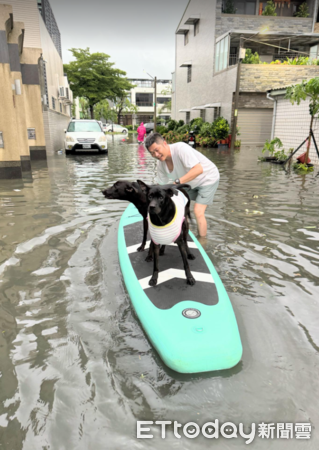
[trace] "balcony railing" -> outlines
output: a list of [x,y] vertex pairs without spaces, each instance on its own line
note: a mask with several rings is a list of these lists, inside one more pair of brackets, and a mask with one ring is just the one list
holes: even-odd
[[302,57],[306,57],[310,56],[304,53],[288,52],[286,53],[282,53],[273,55],[273,61],[274,61],[278,60],[282,62],[287,60],[287,58],[292,59],[292,60],[296,58]]
[[238,61],[238,56],[233,54],[234,55],[230,54],[229,59],[229,66],[236,65]]
[[153,105],[153,103],[151,102],[136,102],[136,106],[141,107],[152,107]]

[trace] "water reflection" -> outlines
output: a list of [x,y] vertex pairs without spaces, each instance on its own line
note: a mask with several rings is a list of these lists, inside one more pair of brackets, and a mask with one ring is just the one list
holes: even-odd
[[[244,351],[242,362],[229,371],[189,375],[177,374],[166,367],[148,341],[132,308],[122,280],[117,253],[117,223],[126,206],[125,202],[105,200],[100,191],[120,179],[154,181],[156,163],[142,145],[117,135],[108,137],[109,155],[55,155],[49,158],[48,167],[34,166],[30,180],[0,181],[1,222],[0,303],[1,330],[0,337],[1,402],[0,407],[0,442],[10,449],[31,448],[97,448],[145,448],[149,442],[136,439],[136,420],[177,420],[182,424],[192,421],[200,424],[216,419],[249,425],[253,422],[309,422],[318,426],[317,396],[319,384],[317,380],[319,336],[318,327],[318,266],[319,262],[318,185],[315,172],[306,176],[283,172],[279,166],[257,163],[257,151],[243,149],[237,153],[202,151],[220,167],[221,179],[214,205],[207,210],[209,230],[204,246],[219,273],[230,296],[238,320]],[[169,432],[168,440],[154,439],[151,448],[207,448],[204,438],[176,440]],[[317,448],[319,440],[314,429],[311,442],[290,440],[289,449]],[[256,437],[253,448],[288,448],[285,440],[265,441]],[[218,448],[243,447],[243,439],[220,439],[213,444]]]

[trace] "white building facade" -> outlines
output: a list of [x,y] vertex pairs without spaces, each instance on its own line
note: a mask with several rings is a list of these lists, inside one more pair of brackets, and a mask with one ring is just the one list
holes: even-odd
[[[233,0],[234,14],[226,11],[230,3],[225,0],[190,0],[176,30],[175,45],[176,50],[175,61],[175,71],[172,75],[173,84],[172,101],[172,118],[176,120],[183,119],[187,123],[193,118],[202,117],[204,121],[212,122],[219,114],[231,123],[235,114],[234,106],[240,45],[245,48],[249,48],[260,55],[260,60],[269,64],[253,65],[243,64],[238,86],[239,94],[239,101],[237,113],[242,142],[254,145],[262,145],[271,133],[273,102],[267,98],[267,90],[289,84],[293,79],[297,82],[310,78],[319,72],[319,66],[293,66],[275,67],[268,63],[278,59],[282,61],[297,56],[308,56],[319,42],[317,22],[318,2],[314,0],[308,2],[310,16],[306,18],[293,17],[293,14],[302,2],[298,0],[285,3],[276,3],[278,16],[263,16],[262,12],[267,2]],[[304,67],[310,68],[306,74]]]

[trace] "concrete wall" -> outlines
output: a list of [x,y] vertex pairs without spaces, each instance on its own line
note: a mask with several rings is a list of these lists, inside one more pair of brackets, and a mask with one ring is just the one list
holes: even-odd
[[312,33],[313,18],[286,17],[278,16],[256,16],[248,15],[226,14],[220,13],[216,19],[216,36],[219,36],[231,30],[242,30],[240,31],[248,30],[257,32],[263,28],[267,27],[267,31],[272,32],[272,31],[294,33]]
[[[214,101],[215,95],[213,80],[214,50],[215,34],[214,29],[216,5],[216,0],[211,1],[207,0],[194,0],[189,2],[188,6],[180,22],[180,27],[185,28],[189,28],[189,42],[185,47],[184,42],[184,36],[176,34],[176,41],[175,45],[176,49],[175,79],[176,89],[173,100],[172,117],[177,120],[181,119],[185,120],[186,114],[179,112],[179,109],[190,109],[195,106],[199,106]],[[191,15],[195,15],[200,13],[199,32],[195,37],[193,26],[184,26],[184,23]],[[187,84],[187,68],[181,68],[180,65],[187,61],[192,61],[192,81]],[[199,111],[191,111],[191,119],[199,116]],[[211,115],[212,117],[213,111],[207,111],[207,121]]]
[[[43,105],[43,114],[45,137],[47,151],[52,152],[57,151],[63,148],[64,130],[67,126],[70,120],[70,107],[63,101],[59,99],[59,86],[69,87],[66,77],[64,76],[63,63],[59,54],[48,32],[44,22],[41,16],[39,15],[41,43],[43,55],[43,59],[45,60],[47,80],[48,98],[49,106]],[[52,97],[54,97],[56,109],[54,111],[53,108]],[[62,106],[62,112],[60,112],[60,102]],[[72,94],[70,90],[70,94],[72,98]]]
[[319,66],[302,66],[266,64],[265,65],[249,64],[242,64],[241,68],[240,85],[240,91],[245,92],[266,92],[267,90],[299,83],[303,80],[308,80],[319,75]]
[[13,10],[14,20],[24,22],[25,29],[24,44],[25,47],[31,47],[40,48],[40,36],[39,19],[40,15],[38,9],[36,0],[0,0],[0,4],[11,5]]
[[[308,136],[310,124],[309,105],[309,100],[302,101],[299,105],[292,105],[290,101],[281,97],[274,97],[278,98],[275,122],[274,137],[280,138],[288,154],[289,147],[296,149],[304,140]],[[317,165],[319,164],[319,160],[313,143],[312,142],[309,155],[311,162]],[[319,121],[317,118],[314,122],[313,127],[315,138],[318,146],[319,144]],[[296,156],[298,156],[306,151],[306,144],[304,144],[301,149],[297,152]]]
[[55,112],[51,110],[47,110],[43,112],[44,127],[46,146],[47,151],[52,153],[61,149],[64,148],[64,138],[65,136],[64,129],[67,129],[70,119],[68,116]]

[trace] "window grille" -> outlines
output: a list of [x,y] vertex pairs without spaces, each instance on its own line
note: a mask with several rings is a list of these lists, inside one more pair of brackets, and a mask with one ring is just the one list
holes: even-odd
[[188,32],[184,34],[184,45],[187,45],[189,41],[189,32]]
[[190,112],[186,112],[186,124],[189,124],[190,120]]
[[192,74],[192,66],[188,66],[187,69],[187,83],[191,82]]
[[55,110],[56,108],[55,103],[55,99],[56,98],[52,97],[52,109]]
[[35,128],[28,128],[27,130],[28,136],[28,140],[34,140],[36,139],[36,135]]
[[205,109],[201,109],[200,112],[200,116],[203,120],[205,123],[206,119],[206,111]]

